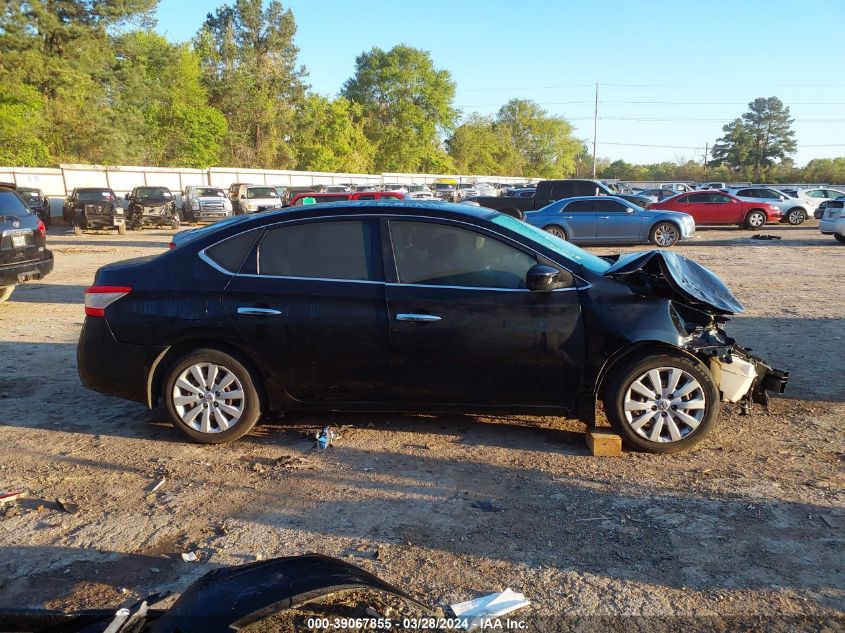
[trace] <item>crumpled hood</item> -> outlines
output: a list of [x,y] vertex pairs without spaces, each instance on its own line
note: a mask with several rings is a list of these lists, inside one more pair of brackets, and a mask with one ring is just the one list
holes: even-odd
[[720,278],[708,269],[681,255],[662,249],[621,255],[603,275],[613,277],[622,277],[639,273],[662,278],[673,291],[695,305],[702,305],[721,314],[738,314],[744,311],[742,305]]

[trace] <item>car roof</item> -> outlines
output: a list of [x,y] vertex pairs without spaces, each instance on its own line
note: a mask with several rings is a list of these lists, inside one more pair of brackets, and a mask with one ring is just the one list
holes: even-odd
[[79,188],[75,188],[77,192],[102,192],[107,191],[111,192],[113,189],[106,187],[107,188],[91,187],[83,187]]
[[575,196],[566,198],[562,198],[557,200],[551,204],[555,204],[579,200],[591,200],[598,201],[613,200],[624,204],[629,202],[623,198],[616,196],[611,196],[605,195],[603,196]]

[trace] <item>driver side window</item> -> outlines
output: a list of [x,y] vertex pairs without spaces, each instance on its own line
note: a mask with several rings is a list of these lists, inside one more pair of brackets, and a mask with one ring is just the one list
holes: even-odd
[[450,225],[428,222],[390,220],[390,230],[398,276],[400,283],[442,286],[456,286],[476,288],[525,289],[525,281],[528,270],[538,263],[536,257],[484,234]]

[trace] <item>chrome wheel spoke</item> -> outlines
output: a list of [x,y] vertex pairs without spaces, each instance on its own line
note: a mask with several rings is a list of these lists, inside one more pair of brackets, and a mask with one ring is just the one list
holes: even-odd
[[697,381],[689,377],[688,382],[682,387],[678,390],[674,392],[675,399],[679,399],[695,390],[701,388]]
[[682,436],[673,418],[671,416],[666,419],[666,426],[669,431],[670,435],[671,441],[676,441],[681,440]]
[[190,369],[191,374],[197,382],[200,389],[204,389],[205,385],[206,385],[205,378],[202,373],[202,367],[199,365],[193,365]]
[[644,386],[641,381],[643,376],[631,385],[630,389],[649,399],[655,400],[658,397],[655,393]]
[[648,376],[655,394],[662,393],[663,388],[660,373],[657,369],[653,369],[648,372]]
[[213,386],[214,390],[221,391],[236,381],[236,378],[233,373],[232,373],[227,370],[225,375],[221,379],[219,383]]
[[185,423],[191,425],[203,409],[201,405],[198,405],[182,415],[182,418]]
[[230,406],[226,404],[220,403],[219,408],[222,412],[226,413],[231,416],[235,420],[239,418],[241,414],[241,409]]
[[644,411],[651,408],[653,405],[653,401],[647,402],[642,402],[630,400],[626,400],[624,404],[624,411]]
[[664,416],[657,416],[657,418],[648,437],[651,441],[656,442],[660,441],[660,435],[663,428],[664,422]]
[[223,400],[234,400],[243,399],[244,395],[243,391],[239,390],[235,390],[231,391],[221,392],[219,399]]
[[671,403],[679,409],[688,410],[706,409],[706,401],[702,398],[687,401],[679,400],[675,400]]
[[230,426],[229,422],[218,408],[215,408],[214,412],[214,416],[218,426],[222,430],[227,430]]
[[694,430],[699,426],[700,420],[697,419],[679,410],[674,412],[675,416],[681,421],[692,429]]
[[199,395],[203,393],[201,388],[196,387],[185,379],[181,377],[176,381],[175,386],[189,392]]
[[630,423],[631,427],[636,431],[638,431],[656,415],[659,413],[656,411],[648,411],[647,413],[637,418]]
[[204,433],[211,433],[211,425],[210,423],[211,413],[208,407],[204,407],[203,409],[201,426],[200,431]]
[[676,368],[671,368],[670,374],[668,382],[666,387],[664,391],[664,395],[673,394],[675,390],[682,375],[682,371]]
[[177,396],[173,398],[174,405],[179,406],[184,406],[190,404],[196,404],[200,402],[200,398],[199,394],[193,394],[186,396]]

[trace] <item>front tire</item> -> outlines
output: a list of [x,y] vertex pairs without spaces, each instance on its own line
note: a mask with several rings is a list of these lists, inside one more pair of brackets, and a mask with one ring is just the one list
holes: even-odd
[[807,218],[807,215],[804,209],[798,208],[794,208],[787,213],[786,220],[788,224],[795,226],[802,224]]
[[838,242],[842,243],[845,243],[845,235],[835,234],[834,233],[834,237]]
[[15,287],[14,285],[0,287],[0,303],[7,301],[10,298]]
[[744,223],[744,228],[751,230],[758,230],[764,226],[767,220],[766,214],[759,210],[755,210],[748,213]]
[[168,373],[164,383],[163,397],[166,408],[175,427],[194,441],[205,444],[227,443],[236,440],[250,432],[262,415],[262,402],[251,371],[239,360],[227,353],[203,347],[185,356],[175,363]]
[[649,239],[651,243],[659,247],[666,248],[674,246],[680,240],[680,231],[674,223],[668,222],[660,222],[652,228]]
[[718,390],[709,371],[702,363],[680,354],[669,353],[650,356],[624,364],[613,371],[608,378],[603,397],[605,412],[613,427],[627,445],[635,449],[657,453],[673,453],[688,449],[702,440],[713,427],[718,416],[720,404]]
[[544,230],[550,234],[555,236],[563,240],[567,240],[568,238],[566,231],[562,227],[555,225],[550,225],[545,227],[544,226]]

